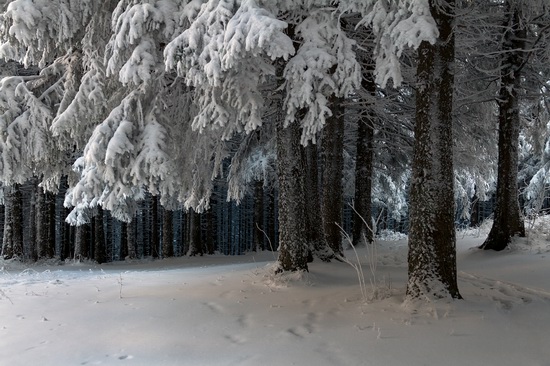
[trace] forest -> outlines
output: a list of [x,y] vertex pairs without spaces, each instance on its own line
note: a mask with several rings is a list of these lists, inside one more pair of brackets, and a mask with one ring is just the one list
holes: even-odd
[[310,261],[342,262],[345,246],[368,246],[384,229],[408,234],[407,298],[461,298],[456,271],[456,227],[477,226],[490,215],[494,222],[481,248],[500,251],[508,247],[513,237],[525,237],[525,220],[543,215],[549,206],[550,162],[549,74],[550,70],[550,4],[545,0],[105,0],[0,0],[0,182],[2,186],[2,258],[30,262],[47,260],[108,262],[139,258],[161,258],[214,254],[237,255],[252,251],[277,251],[276,273],[307,271]]

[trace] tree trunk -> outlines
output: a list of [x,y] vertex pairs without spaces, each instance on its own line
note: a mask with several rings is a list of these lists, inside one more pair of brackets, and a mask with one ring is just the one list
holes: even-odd
[[507,0],[506,5],[509,14],[509,18],[505,28],[505,35],[503,47],[505,54],[502,64],[501,77],[501,82],[498,100],[499,114],[498,168],[496,200],[493,225],[487,238],[481,247],[485,249],[502,250],[506,248],[514,235],[525,237],[524,222],[521,215],[518,199],[518,150],[520,126],[518,99],[518,91],[521,80],[521,68],[526,58],[525,48],[526,30],[520,23],[520,10],[517,4],[512,6],[512,0]]
[[76,227],[75,240],[75,259],[80,260],[87,259],[89,258],[90,236],[90,224],[84,224]]
[[341,227],[342,223],[343,201],[343,188],[342,184],[343,174],[343,149],[344,127],[344,116],[342,104],[342,98],[331,97],[332,115],[327,121],[326,125],[323,130],[322,146],[323,168],[322,201],[322,210],[324,231],[327,244],[332,250],[337,255],[343,256],[342,236]]
[[163,249],[162,254],[163,252],[163,258],[168,258],[174,256],[174,250],[173,241],[174,237],[173,232],[173,211],[165,209],[163,211],[163,233],[162,238],[163,236],[162,245]]
[[[374,124],[375,114],[370,106],[373,104],[372,100],[366,100],[368,110],[363,112],[358,122],[357,130],[356,151],[355,182],[355,187],[353,223],[353,245],[356,246],[360,244],[364,238],[368,244],[373,242],[375,229],[372,223],[371,211],[372,193],[372,182],[374,151],[373,145],[374,135]],[[373,60],[368,56],[363,56],[363,62],[366,66],[363,71],[362,87],[367,94],[369,98],[376,99],[376,85],[374,77]]]
[[151,218],[151,256],[154,258],[158,258],[160,249],[160,241],[159,218],[158,196],[151,196],[152,203]]
[[106,262],[105,234],[103,218],[104,218],[103,209],[99,207],[96,209],[98,210],[97,214],[93,217],[94,239],[94,260],[100,264]]
[[44,192],[42,188],[36,185],[36,245],[38,258],[52,258],[55,253],[55,203],[53,194],[48,192]]
[[278,260],[281,270],[288,271],[308,270],[307,263],[309,250],[306,235],[306,227],[305,218],[306,214],[305,203],[304,178],[303,176],[304,166],[300,149],[301,130],[298,124],[294,123],[285,128],[283,120],[284,116],[282,110],[280,119],[277,123],[277,167],[279,187],[279,253]]
[[445,4],[432,0],[430,4],[431,12],[438,26],[440,34],[435,44],[431,44],[425,41],[419,47],[418,54],[415,139],[410,196],[410,220],[407,299],[440,298],[446,297],[461,298],[457,285],[456,264],[456,239],[454,225],[455,206],[454,201],[454,188],[452,122],[453,90],[454,77],[451,68],[454,58],[454,43],[453,22],[454,0],[448,0]]
[[253,243],[255,250],[265,250],[265,241],[263,216],[264,208],[264,198],[263,181],[258,180],[254,182],[254,219],[252,224],[254,225],[253,232]]
[[5,259],[18,258],[23,259],[23,234],[22,195],[19,184],[16,184],[11,187],[5,187],[5,213],[4,230],[2,252],[2,257]]
[[189,248],[188,255],[191,256],[199,255],[202,256],[203,254],[203,249],[201,241],[200,214],[196,212],[192,209],[189,209],[188,215],[189,219]]
[[137,258],[136,247],[136,226],[135,219],[129,223],[125,223],[122,225],[126,225],[126,239],[125,243],[127,247],[127,258],[129,259],[133,259]]
[[306,168],[305,172],[306,200],[308,208],[306,211],[306,234],[308,243],[314,255],[323,261],[329,262],[335,255],[333,250],[328,246],[323,228],[323,219],[321,213],[320,191],[319,182],[318,146],[310,144],[303,149]]

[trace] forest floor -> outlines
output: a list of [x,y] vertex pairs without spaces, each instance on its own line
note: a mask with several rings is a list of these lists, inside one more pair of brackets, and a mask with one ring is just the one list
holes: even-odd
[[407,239],[381,240],[373,247],[347,251],[346,256],[351,262],[361,261],[366,286],[361,289],[356,271],[349,264],[312,262],[309,274],[274,276],[270,270],[275,258],[271,252],[251,253],[241,256],[215,256],[115,263],[99,266],[92,263],[68,263],[62,266],[45,263],[30,266],[7,261],[0,262],[0,365],[348,365],[524,365],[550,365],[550,221],[540,220],[530,227],[528,238],[515,240],[510,249],[499,253],[477,250],[486,235],[487,227],[458,234],[459,289],[465,300],[426,302],[419,306],[405,305]]

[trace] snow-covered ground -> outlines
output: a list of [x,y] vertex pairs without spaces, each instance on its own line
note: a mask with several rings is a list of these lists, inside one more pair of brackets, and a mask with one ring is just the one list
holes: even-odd
[[[550,365],[550,222],[540,222],[530,231],[529,238],[516,241],[510,250],[498,253],[474,249],[484,240],[485,232],[458,233],[459,288],[465,299],[460,301],[431,303],[415,308],[403,306],[406,277],[406,240],[378,242],[375,256],[370,249],[360,248],[358,254],[363,266],[368,302],[363,299],[356,271],[346,263],[311,263],[309,275],[275,277],[268,271],[274,255],[268,252],[238,256],[213,256],[103,265],[81,264],[25,266],[9,262],[0,262],[0,365],[378,365]],[[351,261],[355,261],[355,253],[349,249],[346,254]],[[376,298],[371,283],[376,283]]]

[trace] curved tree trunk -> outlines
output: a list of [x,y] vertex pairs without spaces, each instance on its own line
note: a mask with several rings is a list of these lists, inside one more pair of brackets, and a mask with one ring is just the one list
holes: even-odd
[[453,87],[454,78],[451,68],[454,58],[454,36],[452,28],[454,1],[449,0],[444,4],[431,0],[430,9],[440,31],[439,39],[433,45],[425,41],[419,47],[418,54],[415,139],[410,196],[410,220],[407,297],[410,299],[451,297],[461,298],[457,285],[456,264],[456,239],[454,225],[455,204],[454,199],[454,188],[452,123]]
[[520,24],[519,14],[520,9],[509,0],[506,4],[509,15],[509,19],[505,29],[506,30],[503,50],[506,54],[502,63],[503,67],[501,73],[501,83],[498,101],[499,112],[498,169],[496,200],[493,225],[487,238],[481,247],[485,249],[502,250],[506,248],[514,235],[525,236],[524,222],[521,215],[518,199],[518,143],[520,128],[520,124],[518,100],[518,91],[521,79],[521,68],[525,60],[525,49],[526,30]]

